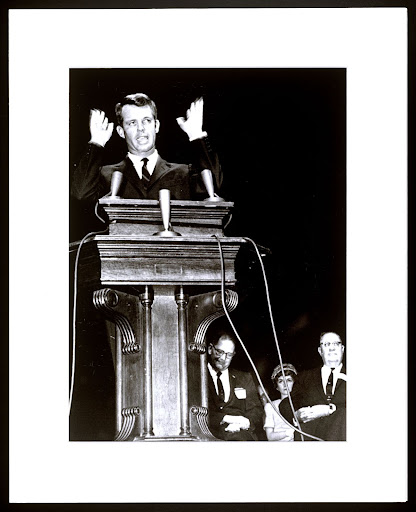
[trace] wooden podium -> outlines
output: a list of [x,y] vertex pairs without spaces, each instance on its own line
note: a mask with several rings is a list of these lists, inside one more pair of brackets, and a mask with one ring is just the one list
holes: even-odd
[[110,221],[108,235],[98,235],[82,249],[79,267],[79,283],[94,285],[93,302],[96,309],[115,325],[115,397],[116,431],[114,440],[121,441],[183,440],[194,441],[217,440],[208,429],[208,380],[205,336],[209,325],[224,314],[221,297],[221,255],[217,244],[221,243],[226,288],[225,296],[228,311],[234,311],[238,302],[237,293],[232,289],[236,283],[235,262],[237,254],[245,240],[224,236],[224,226],[230,217],[233,203],[224,201],[170,201],[171,228],[181,236],[165,237],[156,235],[163,229],[159,201],[105,198],[99,200]]

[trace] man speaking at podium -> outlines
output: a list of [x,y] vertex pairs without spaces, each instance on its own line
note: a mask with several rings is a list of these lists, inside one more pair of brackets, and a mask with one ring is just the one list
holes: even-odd
[[128,152],[126,158],[114,165],[102,165],[104,147],[111,138],[115,123],[110,123],[104,112],[95,109],[90,111],[90,129],[91,137],[87,150],[81,159],[74,173],[71,193],[77,200],[95,202],[110,191],[113,178],[118,177],[117,191],[115,195],[128,199],[158,199],[159,189],[170,189],[171,199],[202,199],[206,197],[206,190],[199,172],[206,168],[211,170],[213,174],[214,186],[217,190],[221,186],[222,176],[217,154],[212,150],[206,133],[203,129],[203,99],[200,98],[193,102],[184,117],[177,118],[178,125],[188,136],[194,155],[194,161],[192,165],[170,163],[161,158],[156,148],[156,137],[160,127],[155,103],[146,95],[142,93],[127,95],[115,108],[117,123],[116,130],[119,136],[125,140]]

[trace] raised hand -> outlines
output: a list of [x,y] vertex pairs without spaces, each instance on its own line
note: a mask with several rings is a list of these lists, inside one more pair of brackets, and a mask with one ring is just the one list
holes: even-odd
[[108,119],[103,111],[96,109],[90,109],[90,129],[91,137],[90,142],[98,144],[104,147],[107,142],[111,138],[114,127],[114,123],[109,123]]
[[203,122],[203,98],[201,97],[191,103],[190,107],[187,111],[185,117],[179,117],[176,119],[178,124],[182,130],[186,133],[191,141],[196,139],[205,137],[207,134],[202,130]]

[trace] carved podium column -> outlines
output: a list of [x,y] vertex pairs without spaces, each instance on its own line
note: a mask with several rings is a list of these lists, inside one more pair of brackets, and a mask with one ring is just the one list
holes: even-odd
[[105,198],[100,201],[110,220],[109,234],[96,236],[83,251],[80,263],[80,282],[87,281],[94,275],[99,279],[98,289],[93,294],[94,306],[115,324],[116,428],[115,440],[122,441],[179,440],[215,440],[208,427],[208,379],[205,335],[210,324],[224,314],[221,296],[221,261],[217,237],[221,243],[225,277],[227,310],[231,311],[237,307],[238,294],[232,289],[236,282],[234,263],[244,239],[223,236],[223,226],[234,203],[222,201],[171,201],[171,220],[173,228],[182,236],[164,237],[154,235],[163,229],[159,201]]

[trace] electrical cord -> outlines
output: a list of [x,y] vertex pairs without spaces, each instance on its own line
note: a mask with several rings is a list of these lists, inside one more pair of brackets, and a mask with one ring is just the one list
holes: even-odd
[[[106,224],[106,222],[98,213],[98,208],[99,202],[97,201],[95,205],[95,209],[94,210],[95,214],[99,220],[105,224]],[[102,197],[106,197],[110,195],[112,193],[110,192],[104,196]]]
[[[228,311],[226,307],[225,298],[225,292],[224,287],[225,283],[224,272],[223,256],[221,244],[219,239],[220,238],[216,236],[219,247],[220,254],[221,258],[221,272],[222,278],[221,282],[222,286],[221,290],[222,292],[222,300],[225,313],[230,324],[242,347],[247,356],[257,378],[261,388],[268,401],[273,408],[286,424],[292,428],[294,426],[290,423],[283,417],[281,415],[272,402],[264,386],[253,361],[239,335],[229,315]],[[278,350],[280,363],[282,364],[280,353]],[[292,412],[294,413],[294,409],[292,403]],[[285,378],[285,382],[287,386],[287,384]],[[294,418],[296,417],[294,414]]]
[[[81,248],[84,243],[87,239],[99,234],[105,234],[108,230],[107,226],[106,229],[101,231],[97,231],[91,232],[84,236],[80,242],[77,250],[75,262],[74,273],[74,286],[73,309],[73,322],[72,345],[72,354],[71,377],[70,390],[69,403],[69,407],[68,414],[70,415],[71,411],[73,394],[74,387],[75,369],[76,335],[76,313],[77,309],[78,275],[78,266]],[[106,223],[97,213],[98,201],[95,206],[95,214],[101,222]]]
[[227,318],[248,359],[258,380],[261,388],[266,398],[272,407],[283,421],[289,426],[300,434],[302,441],[304,440],[303,435],[319,441],[323,441],[322,439],[302,431],[296,416],[293,404],[287,384],[286,377],[284,373],[283,364],[272,313],[269,293],[264,266],[258,249],[254,241],[249,238],[243,237],[247,241],[251,242],[254,246],[260,262],[263,274],[270,318],[272,325],[275,340],[278,354],[279,361],[282,367],[282,374],[284,378],[286,387],[288,391],[288,397],[297,427],[293,425],[284,418],[272,402],[263,384],[259,374],[252,359],[236,329],[227,309],[225,297],[225,280],[224,261],[220,238],[216,235],[214,235],[217,240],[220,254],[221,268],[221,294],[224,311]]
[[[295,420],[299,428],[295,427],[284,418],[272,402],[264,386],[253,361],[235,327],[230,316],[226,305],[225,290],[225,280],[224,261],[220,239],[217,235],[214,235],[217,240],[220,254],[221,266],[221,292],[223,307],[227,318],[249,361],[253,369],[262,390],[266,398],[272,407],[281,418],[288,426],[301,434],[303,442],[303,434],[318,441],[324,441],[314,436],[305,433],[301,430],[300,425],[297,420],[294,408],[283,367],[283,363],[272,313],[266,275],[262,260],[256,244],[252,239],[243,236],[243,238],[253,244],[259,260],[262,269],[270,318],[277,350],[279,361],[282,367],[282,373],[288,393],[288,397]],[[76,336],[76,321],[77,299],[78,277],[78,267],[81,248],[85,241],[96,235],[108,232],[108,225],[105,230],[91,232],[84,236],[78,247],[76,256],[74,274],[73,324],[72,359],[71,379],[69,403],[69,415],[71,411],[74,387],[75,368]],[[107,222],[99,216],[97,209],[99,202],[96,202],[94,212],[98,219],[105,224]]]
[[[275,342],[279,360],[281,367],[285,385],[288,392],[288,398],[293,415],[294,420],[295,420],[298,427],[298,432],[300,432],[302,441],[304,441],[303,434],[300,424],[297,418],[290,391],[287,384],[287,381],[284,369],[284,366],[278,341],[275,326],[271,305],[270,297],[266,275],[264,265],[260,253],[256,244],[253,240],[247,237],[243,238],[248,241],[253,245],[257,255],[262,271],[264,282],[269,314],[273,332]],[[269,398],[269,402],[281,418],[288,423],[286,420],[276,408],[270,401]]]

